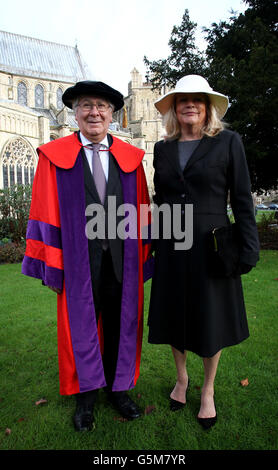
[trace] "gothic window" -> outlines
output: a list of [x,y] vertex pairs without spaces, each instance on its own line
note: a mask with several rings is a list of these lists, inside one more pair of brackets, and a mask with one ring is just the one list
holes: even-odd
[[25,83],[23,82],[19,82],[17,87],[18,103],[22,104],[23,105],[27,105],[27,87]]
[[17,184],[22,184],[22,167],[19,165],[17,165]]
[[6,188],[8,187],[8,167],[7,165],[3,165],[3,187]]
[[44,91],[43,87],[39,84],[35,87],[35,107],[40,108],[44,108]]
[[14,165],[12,164],[9,165],[10,181],[10,185],[13,186],[15,184],[15,180]]
[[3,182],[3,187],[6,188],[11,186],[15,184],[32,184],[34,176],[34,159],[32,155],[32,149],[23,139],[19,138],[9,142],[6,147],[2,158]]
[[24,167],[24,180],[27,181],[28,181],[29,175],[28,167]]
[[58,88],[57,91],[57,109],[62,109],[63,107],[62,96],[63,92],[61,88]]

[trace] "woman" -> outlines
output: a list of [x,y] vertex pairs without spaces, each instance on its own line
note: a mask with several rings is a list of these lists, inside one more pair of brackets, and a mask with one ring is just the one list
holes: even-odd
[[[214,382],[222,349],[239,343],[249,336],[240,275],[251,270],[259,258],[259,244],[250,187],[250,180],[243,146],[239,134],[225,129],[221,120],[228,109],[228,97],[214,91],[203,77],[189,74],[178,81],[175,89],[154,103],[164,117],[166,136],[164,140],[156,143],[154,150],[154,181],[155,191],[154,202],[158,205],[193,204],[193,243],[191,248],[183,251],[175,249],[175,236],[168,239],[159,238],[155,243],[155,270],[152,283],[149,317],[149,343],[171,345],[177,371],[177,382],[170,395],[171,410],[175,411],[185,406],[189,380],[186,368],[187,351],[191,351],[203,358],[204,376],[198,420],[206,430],[215,424],[217,416],[214,400]],[[234,273],[229,277],[215,277],[211,276],[208,237],[215,227],[228,226],[227,206],[229,196],[240,238],[240,260]]]

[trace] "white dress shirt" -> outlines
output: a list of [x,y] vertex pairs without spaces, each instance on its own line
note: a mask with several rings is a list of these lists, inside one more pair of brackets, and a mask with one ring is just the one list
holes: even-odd
[[[107,181],[108,181],[109,161],[109,145],[107,135],[106,135],[104,139],[100,142],[101,147],[100,148],[100,158],[104,172],[106,180]],[[92,174],[93,172],[92,164],[93,150],[85,147],[84,147],[84,149]],[[80,137],[82,145],[85,145],[92,144],[91,140],[90,142],[80,131]]]

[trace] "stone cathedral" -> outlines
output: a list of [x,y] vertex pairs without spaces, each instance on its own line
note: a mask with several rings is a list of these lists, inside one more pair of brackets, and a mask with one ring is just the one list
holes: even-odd
[[[78,129],[72,111],[63,106],[61,97],[66,88],[81,80],[91,79],[90,73],[77,47],[73,47],[6,32],[0,30],[0,189],[8,187],[14,184],[25,184],[32,183],[37,163],[36,148],[40,145],[54,139],[68,135]],[[131,72],[131,80],[128,85],[128,94],[125,98],[125,108],[114,114],[110,132],[117,137],[145,150],[145,156],[143,161],[150,192],[152,193],[153,168],[152,164],[154,143],[162,137],[162,124],[160,116],[153,104],[160,94],[153,92],[149,84],[143,82],[141,74],[134,68]]]

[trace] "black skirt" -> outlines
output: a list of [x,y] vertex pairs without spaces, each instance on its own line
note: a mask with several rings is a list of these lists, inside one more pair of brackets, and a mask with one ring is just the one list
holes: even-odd
[[242,286],[240,277],[232,278],[214,278],[210,276],[209,267],[208,233],[216,226],[226,225],[228,221],[226,215],[218,215],[200,214],[194,216],[193,239],[193,245],[191,249],[184,251],[174,250],[174,240],[157,240],[155,252],[155,269],[152,283],[148,323],[149,329],[149,342],[155,344],[169,344],[182,352],[186,350],[191,351],[202,357],[211,357],[223,348],[240,343],[249,336]]

